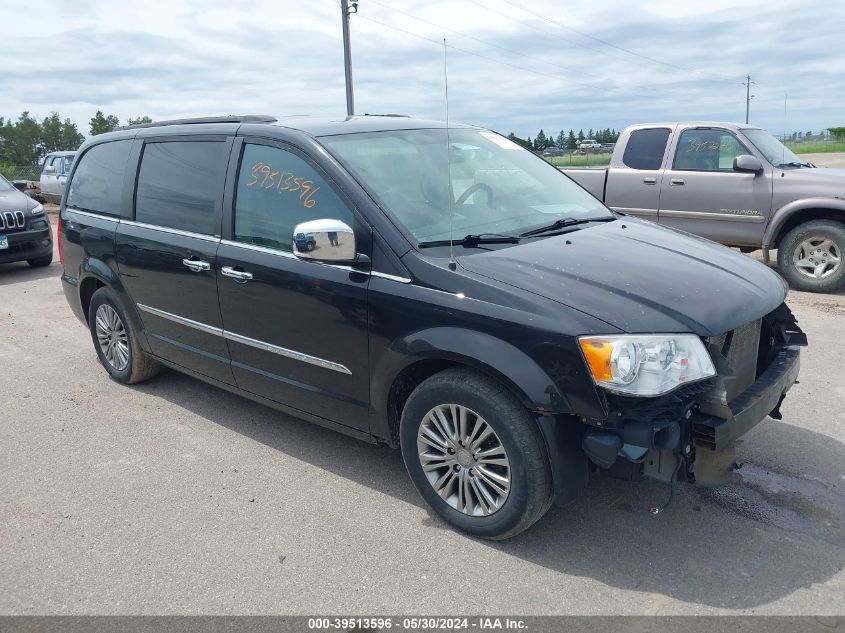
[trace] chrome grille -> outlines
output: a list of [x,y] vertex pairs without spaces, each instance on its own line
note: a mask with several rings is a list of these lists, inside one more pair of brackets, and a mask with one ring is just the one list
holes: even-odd
[[4,211],[0,213],[0,230],[5,230],[7,231],[21,229],[25,227],[25,216],[23,211]]

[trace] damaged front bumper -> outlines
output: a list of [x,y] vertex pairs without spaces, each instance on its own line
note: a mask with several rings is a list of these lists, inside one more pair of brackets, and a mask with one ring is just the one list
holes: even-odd
[[800,365],[800,348],[794,347],[778,351],[774,361],[755,382],[729,404],[730,417],[726,419],[715,416],[707,416],[694,420],[692,427],[692,437],[697,445],[719,451],[750,430],[768,416],[781,420],[779,407],[788,390],[797,381]]
[[581,446],[596,470],[612,476],[627,479],[649,478],[664,481],[677,479],[705,484],[718,483],[720,478],[715,468],[725,473],[733,466],[733,442],[769,416],[780,420],[780,405],[786,393],[797,380],[800,364],[800,347],[806,345],[806,338],[786,305],[782,306],[763,318],[732,331],[705,341],[718,372],[715,378],[683,386],[662,397],[648,399],[607,395],[607,419],[593,422],[584,433]]

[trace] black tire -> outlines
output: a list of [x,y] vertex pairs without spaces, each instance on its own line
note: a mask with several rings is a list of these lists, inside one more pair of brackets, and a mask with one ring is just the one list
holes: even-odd
[[[96,353],[101,363],[113,380],[125,384],[132,384],[148,380],[157,374],[160,369],[160,365],[144,353],[140,345],[137,334],[115,294],[111,289],[104,287],[96,291],[91,298],[88,314],[89,328]],[[100,345],[98,338],[96,319],[98,310],[102,305],[107,305],[115,312],[121,323],[126,335],[128,354],[128,361],[125,367],[119,368],[111,364]]]
[[49,255],[38,258],[28,259],[27,262],[30,266],[34,268],[43,267],[49,266],[53,260],[53,256],[52,251]]
[[313,251],[315,246],[316,245],[312,242],[307,242],[306,245],[306,251],[309,252]]
[[[452,368],[439,373],[422,382],[411,394],[403,410],[400,425],[400,442],[406,467],[415,486],[425,501],[447,522],[458,529],[479,537],[496,540],[509,538],[527,529],[542,517],[550,506],[553,498],[552,476],[548,456],[540,430],[527,409],[499,383],[477,372],[464,368]],[[443,404],[459,405],[479,414],[494,432],[506,452],[510,467],[510,490],[499,508],[487,516],[471,516],[453,507],[438,494],[424,472],[418,450],[418,434],[425,418],[431,410]]]
[[[811,292],[831,292],[841,287],[845,279],[845,260],[842,255],[845,251],[845,224],[836,221],[826,220],[815,220],[798,225],[791,230],[783,237],[778,245],[778,267],[781,274],[793,289]],[[831,241],[836,254],[840,259],[839,267],[827,276],[816,279],[805,274],[794,264],[795,254],[803,242],[817,238]]]

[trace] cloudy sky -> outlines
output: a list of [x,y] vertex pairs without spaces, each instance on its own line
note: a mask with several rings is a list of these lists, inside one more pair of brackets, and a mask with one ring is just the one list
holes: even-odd
[[[634,122],[695,119],[742,121],[745,114],[744,75],[753,75],[751,121],[779,134],[784,128],[784,95],[788,95],[786,129],[807,131],[845,124],[845,2],[775,0],[757,1],[615,0],[584,2],[553,0],[360,0],[359,13],[351,18],[354,83],[357,113],[403,113],[441,120],[444,116],[442,39],[447,37],[451,118],[525,136],[571,128],[620,128]],[[87,133],[89,119],[97,109],[125,118],[147,114],[155,119],[236,113],[336,115],[345,113],[340,7],[337,0],[255,0],[248,2],[209,0],[146,0],[142,2],[43,0],[37,4],[0,0],[4,36],[0,40],[0,116],[15,117],[26,109],[40,119],[54,110],[72,119]]]

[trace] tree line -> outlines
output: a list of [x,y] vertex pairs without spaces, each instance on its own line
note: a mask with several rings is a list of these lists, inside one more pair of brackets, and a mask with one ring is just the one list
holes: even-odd
[[610,128],[595,131],[591,129],[585,134],[582,128],[577,134],[571,128],[567,135],[562,129],[556,137],[551,134],[547,136],[541,128],[533,140],[530,136],[525,139],[518,137],[512,132],[507,135],[509,139],[530,150],[539,151],[554,147],[572,150],[577,149],[579,143],[587,139],[595,140],[603,144],[615,143],[618,139],[620,133]]
[[[57,151],[76,150],[84,142],[85,137],[79,130],[76,124],[68,118],[62,119],[58,112],[54,112],[40,122],[27,112],[23,112],[16,120],[0,118],[0,164],[25,166],[38,164],[46,154]],[[89,135],[93,136],[112,131],[120,125],[118,117],[104,114],[99,109],[89,122]],[[146,115],[136,118],[128,118],[127,125],[151,123],[152,119]]]

